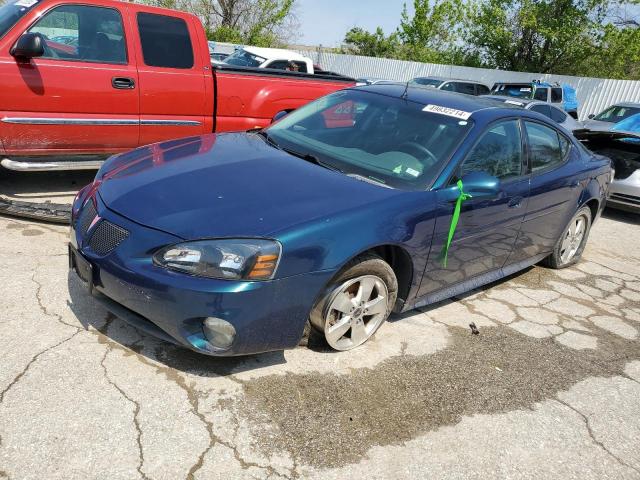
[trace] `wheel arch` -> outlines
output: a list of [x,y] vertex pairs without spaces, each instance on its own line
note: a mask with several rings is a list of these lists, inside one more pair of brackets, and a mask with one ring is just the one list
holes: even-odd
[[396,277],[398,284],[398,293],[397,302],[405,303],[409,295],[414,278],[414,272],[415,270],[411,255],[404,247],[396,244],[383,244],[367,248],[353,255],[344,262],[340,267],[336,275],[343,271],[344,267],[357,258],[364,255],[371,254],[378,256],[390,265]]

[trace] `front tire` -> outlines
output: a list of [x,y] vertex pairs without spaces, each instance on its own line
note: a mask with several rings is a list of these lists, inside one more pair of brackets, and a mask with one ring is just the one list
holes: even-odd
[[561,269],[569,267],[579,261],[586,245],[590,231],[592,220],[590,207],[582,207],[574,216],[560,237],[551,255],[545,259],[543,263],[554,269]]
[[363,344],[372,337],[389,316],[396,301],[398,286],[396,277],[392,269],[384,260],[374,255],[360,256],[352,261],[330,282],[325,293],[311,311],[310,321],[313,328],[323,335],[329,346],[338,351],[345,351],[353,349]]

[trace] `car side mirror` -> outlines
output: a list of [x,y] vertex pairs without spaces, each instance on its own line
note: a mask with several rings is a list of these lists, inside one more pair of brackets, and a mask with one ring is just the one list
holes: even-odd
[[595,114],[589,114],[588,117],[588,119],[592,119],[595,118]]
[[290,112],[285,111],[281,111],[277,113],[276,114],[272,119],[272,123],[274,123],[285,117]]
[[[462,176],[463,189],[465,193],[470,195],[475,199],[491,199],[499,196],[501,191],[499,179],[485,172],[473,172]],[[456,184],[452,184],[443,191],[445,202],[454,202],[458,199],[460,192]]]
[[44,45],[45,41],[41,34],[37,33],[24,33],[18,40],[9,53],[16,58],[29,59],[44,56]]
[[497,197],[500,192],[500,180],[496,177],[484,172],[475,171],[465,175],[462,178],[464,192],[469,194],[474,198],[490,198]]

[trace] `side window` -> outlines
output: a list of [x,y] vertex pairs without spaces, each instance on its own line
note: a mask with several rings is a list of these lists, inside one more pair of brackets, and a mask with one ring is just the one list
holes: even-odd
[[551,114],[550,107],[547,105],[534,105],[530,110],[541,114],[547,116],[545,117],[551,118]]
[[567,114],[559,109],[554,107],[550,107],[551,113],[551,118],[558,123],[564,123],[567,118]]
[[561,135],[554,129],[537,123],[525,122],[528,142],[531,158],[532,170],[533,172],[553,167],[562,163],[568,154],[571,145],[569,141]]
[[562,88],[560,87],[555,87],[551,89],[551,102],[555,103],[559,103],[562,102],[563,97],[562,93]]
[[64,5],[55,8],[46,14],[33,26],[29,29],[29,33],[39,33],[45,38],[45,52],[42,58],[117,64],[125,64],[127,60],[126,45],[122,20],[120,13],[116,9],[81,5]]
[[456,83],[455,84],[455,91],[461,93],[471,95],[475,95],[475,86],[474,84],[458,82]]
[[476,94],[479,95],[488,95],[490,92],[489,88],[484,85],[478,84],[476,86]]
[[521,176],[523,164],[521,136],[518,120],[510,120],[495,125],[482,137],[461,165],[458,176],[462,176],[477,171],[485,172],[501,179],[507,179]]
[[307,73],[307,66],[305,62],[299,61],[293,61],[295,62],[291,62],[298,68],[297,72]]
[[142,13],[137,14],[137,20],[144,60],[144,63],[148,66],[181,69],[189,69],[193,67],[194,63],[193,49],[187,25],[183,19],[162,15]]
[[456,91],[454,82],[447,82],[440,87],[441,90],[448,91]]
[[534,95],[534,99],[537,100],[545,101],[545,103],[548,99],[548,89],[546,88],[537,88],[535,91]]
[[265,67],[265,68],[282,70],[287,70],[289,66],[289,62],[285,60],[274,60]]

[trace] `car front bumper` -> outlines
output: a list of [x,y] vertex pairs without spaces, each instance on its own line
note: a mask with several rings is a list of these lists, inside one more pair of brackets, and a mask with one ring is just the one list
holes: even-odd
[[[298,345],[303,334],[305,324],[316,299],[335,272],[329,271],[312,272],[292,277],[261,282],[231,281],[195,277],[161,268],[153,263],[152,255],[157,249],[181,240],[171,235],[139,225],[108,210],[98,199],[96,205],[98,220],[82,235],[78,219],[72,224],[70,244],[91,266],[90,292],[118,317],[151,334],[203,354],[218,356],[236,356],[292,348]],[[129,232],[127,238],[108,254],[99,256],[93,248],[90,239],[101,223],[110,222]],[[234,326],[236,334],[232,347],[225,350],[217,348],[208,341],[203,329],[203,320],[209,317],[221,318]]]
[[616,179],[611,183],[609,191],[609,197],[607,201],[607,206],[623,210],[640,213],[640,170],[637,170],[625,179]]

